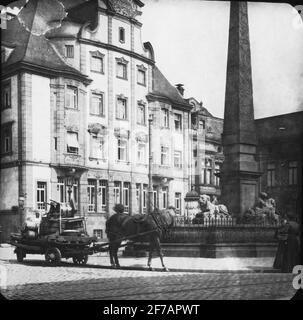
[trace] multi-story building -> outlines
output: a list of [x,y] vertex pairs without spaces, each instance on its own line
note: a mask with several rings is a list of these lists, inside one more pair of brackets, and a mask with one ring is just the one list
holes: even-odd
[[[1,134],[0,207],[0,224],[3,230],[2,239],[7,239],[9,233],[18,229],[22,220],[22,213],[30,207],[45,212],[50,199],[63,203],[72,199],[79,214],[87,217],[88,232],[104,238],[104,225],[108,214],[112,214],[114,203],[123,203],[127,213],[147,212],[148,202],[149,145],[151,141],[152,153],[152,163],[153,207],[165,208],[171,206],[176,207],[177,213],[184,214],[184,197],[193,186],[199,193],[220,196],[220,169],[223,159],[221,136],[223,129],[223,120],[213,116],[194,98],[184,99],[182,85],[172,86],[156,66],[153,48],[149,42],[141,43],[141,24],[137,19],[143,5],[142,1],[60,0],[61,1],[30,0],[17,16],[7,21],[7,29],[2,30],[1,54],[2,66]],[[278,208],[283,210],[288,206],[301,210],[302,174],[302,112],[291,114],[256,120],[259,148],[260,170],[263,174],[260,181],[260,190],[265,190],[276,199]],[[149,139],[149,123],[151,123],[151,140]]]
[[149,115],[153,117],[152,125],[153,183],[153,205],[162,208],[174,205],[179,213],[183,212],[183,199],[189,188],[189,163],[190,145],[188,137],[191,107],[175,87],[171,85],[155,65],[153,49],[150,43],[141,43],[141,23],[136,19],[143,5],[140,0],[124,1],[63,1],[59,2],[43,0],[30,0],[16,17],[7,22],[7,29],[2,31],[1,55],[2,59],[1,153],[0,223],[6,236],[20,225],[23,210],[30,208],[46,211],[50,199],[63,203],[72,199],[80,215],[86,215],[88,232],[103,238],[105,221],[108,214],[112,214],[114,203],[123,203],[127,213],[146,212],[148,188]]
[[[303,111],[263,118],[255,120],[258,145],[257,152],[259,170],[261,174],[258,187],[259,191],[265,192],[271,197],[275,199],[278,212],[283,214],[289,210],[293,210],[300,217],[302,205],[302,132]],[[193,149],[192,168],[193,166],[191,184],[199,194],[215,195],[220,199],[220,167],[224,160],[221,137],[223,130],[223,119],[212,116],[203,106],[202,102],[198,103],[193,97],[187,101],[194,106],[191,113],[192,119],[192,128],[191,132]]]
[[191,130],[192,152],[192,171],[191,184],[198,193],[219,197],[221,193],[220,188],[220,180],[219,173],[224,159],[221,138],[223,124],[223,120],[214,116],[204,107],[202,102],[199,103],[195,98],[189,98],[188,101],[193,107],[191,114]]
[[281,214],[291,210],[296,213],[301,220],[302,218],[302,146],[303,131],[302,127],[303,119],[303,111],[259,119],[255,120],[258,140],[258,155],[260,166],[260,171],[263,173],[260,180],[260,190],[267,192],[276,201],[277,209]]

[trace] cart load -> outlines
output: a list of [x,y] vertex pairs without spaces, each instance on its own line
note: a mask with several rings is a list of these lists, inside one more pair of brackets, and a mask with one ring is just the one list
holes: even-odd
[[16,247],[15,251],[18,261],[21,263],[27,254],[44,254],[47,262],[55,264],[59,263],[62,258],[72,258],[74,263],[79,264],[86,264],[89,254],[94,253],[94,244],[98,238],[88,236],[86,229],[86,222],[84,217],[76,217],[67,210],[63,215],[60,207],[56,205],[57,208],[51,205],[50,211],[43,216],[40,212],[33,210],[27,210],[25,220],[20,233],[12,233],[10,243]]

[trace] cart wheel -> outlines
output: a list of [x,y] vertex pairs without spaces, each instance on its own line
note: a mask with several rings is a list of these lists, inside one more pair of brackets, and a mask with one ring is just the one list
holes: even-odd
[[26,255],[24,251],[20,248],[16,248],[15,253],[16,251],[17,261],[21,263],[21,261],[22,263]]
[[61,261],[61,253],[59,249],[55,247],[47,249],[47,250],[45,254],[45,259],[47,263],[55,265],[59,264]]
[[73,257],[73,263],[75,264],[79,264],[86,265],[88,260],[88,255],[84,255],[82,256],[77,256]]

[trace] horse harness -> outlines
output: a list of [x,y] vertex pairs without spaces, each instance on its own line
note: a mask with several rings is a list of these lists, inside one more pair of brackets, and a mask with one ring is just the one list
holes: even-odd
[[159,230],[165,233],[168,231],[169,227],[169,226],[165,219],[159,214],[155,213],[151,213],[151,217],[152,217],[156,225]]

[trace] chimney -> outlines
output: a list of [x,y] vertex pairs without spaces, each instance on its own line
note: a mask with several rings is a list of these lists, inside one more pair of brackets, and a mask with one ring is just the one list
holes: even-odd
[[183,88],[184,84],[177,84],[175,85],[177,89],[182,96],[184,96],[184,90],[186,89]]

